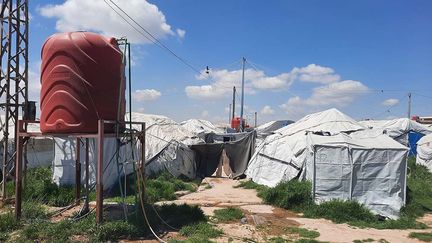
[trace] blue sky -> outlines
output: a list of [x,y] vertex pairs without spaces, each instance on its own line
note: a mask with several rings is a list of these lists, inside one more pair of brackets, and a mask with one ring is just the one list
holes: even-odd
[[240,82],[241,57],[246,57],[247,80],[245,102],[247,115],[258,112],[259,123],[275,119],[297,119],[308,113],[335,107],[357,119],[371,118],[378,119],[407,116],[407,92],[413,92],[413,114],[432,115],[430,103],[432,99],[432,30],[429,25],[432,21],[432,1],[322,1],[315,0],[299,1],[250,1],[242,0],[194,1],[190,0],[174,1],[114,0],[141,24],[148,29],[166,45],[196,68],[202,70],[208,65],[211,69],[210,74],[198,74],[162,49],[142,38],[107,6],[103,0],[88,1],[82,0],[50,1],[32,0],[30,4],[31,18],[30,66],[34,75],[32,82],[37,82],[38,66],[40,62],[40,49],[47,36],[60,31],[87,30],[115,36],[128,36],[133,42],[133,70],[134,110],[165,115],[179,121],[191,118],[202,118],[217,122],[228,121],[227,108],[231,101],[231,86]]

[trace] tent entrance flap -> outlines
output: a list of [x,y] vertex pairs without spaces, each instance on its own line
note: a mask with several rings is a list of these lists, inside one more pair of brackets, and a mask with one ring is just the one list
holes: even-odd
[[248,163],[254,152],[255,146],[256,132],[251,132],[239,140],[230,142],[201,144],[191,146],[191,149],[195,151],[197,164],[197,176],[204,177],[213,175],[216,171],[225,151],[226,157],[229,161],[229,168],[225,171],[231,171],[230,178],[237,178],[243,175],[247,169]]

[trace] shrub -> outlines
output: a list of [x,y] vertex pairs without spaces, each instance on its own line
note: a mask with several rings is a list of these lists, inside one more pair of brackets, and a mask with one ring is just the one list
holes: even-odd
[[342,223],[355,221],[372,222],[376,221],[375,217],[367,208],[355,201],[330,200],[332,201],[323,202],[319,205],[309,207],[305,210],[304,215],[305,217],[316,218],[325,218],[337,223]]
[[279,183],[276,187],[272,188],[261,189],[258,194],[258,196],[262,197],[265,202],[285,209],[289,209],[299,211],[313,204],[311,192],[311,183],[307,181],[303,181],[291,180],[291,181]]

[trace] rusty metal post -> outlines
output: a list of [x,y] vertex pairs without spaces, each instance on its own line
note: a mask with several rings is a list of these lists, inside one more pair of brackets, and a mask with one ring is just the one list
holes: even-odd
[[[89,195],[89,140],[87,137],[85,140],[85,183],[86,197],[90,196]],[[89,198],[86,198],[84,207],[87,211],[89,208]]]
[[141,142],[141,164],[139,165],[143,172],[143,176],[145,179],[145,144],[146,130],[146,126],[145,124],[141,124],[142,135]]
[[77,137],[76,140],[76,149],[75,158],[76,156],[75,163],[75,200],[76,204],[79,204],[80,200],[81,186],[81,164],[80,160],[81,154],[80,156],[81,144],[81,139]]
[[104,121],[99,119],[98,124],[98,129],[97,140],[98,144],[97,147],[98,151],[97,162],[96,185],[96,223],[99,224],[102,222],[103,218],[103,160],[104,138]]
[[18,134],[23,128],[23,122],[19,119],[18,124],[17,131],[15,135],[17,139],[16,148],[16,153],[15,160],[16,158],[15,171],[16,175],[15,176],[15,216],[18,220],[21,216],[22,194],[22,170],[23,160],[22,162],[23,154],[23,142],[24,138]]

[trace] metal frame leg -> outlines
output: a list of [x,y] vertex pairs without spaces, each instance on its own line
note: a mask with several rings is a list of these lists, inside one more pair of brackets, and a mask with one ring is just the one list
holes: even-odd
[[81,154],[80,155],[81,145],[81,140],[80,138],[76,138],[76,151],[75,156],[76,154],[75,165],[75,198],[76,204],[79,204],[81,195],[80,196],[81,190],[81,164],[80,160]]
[[99,119],[98,124],[98,134],[97,139],[98,145],[97,143],[98,155],[97,160],[96,191],[96,223],[99,224],[102,222],[103,218],[103,159],[104,137],[104,121]]

